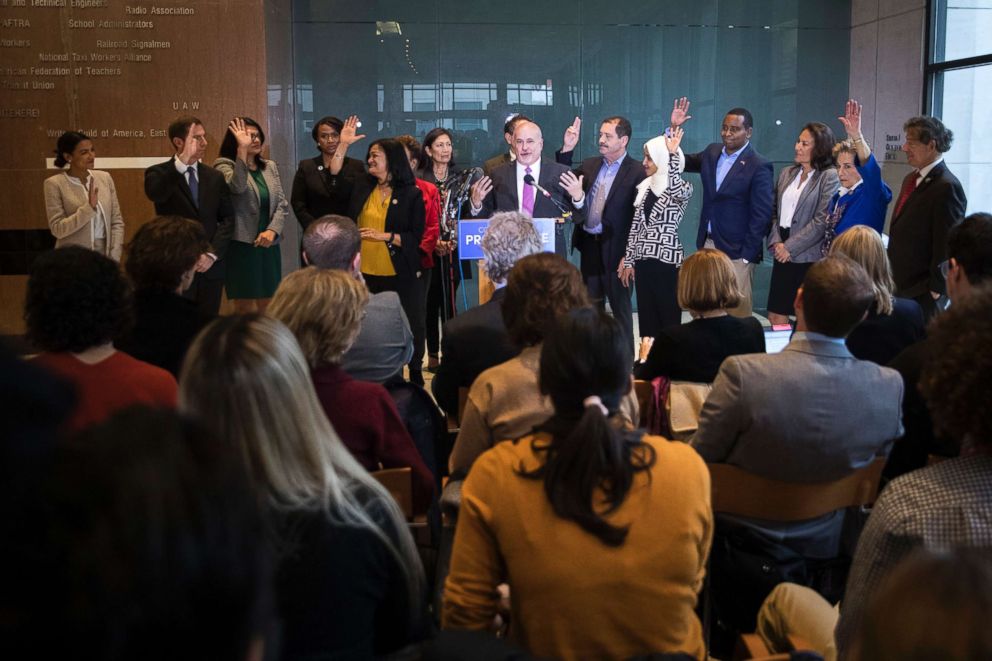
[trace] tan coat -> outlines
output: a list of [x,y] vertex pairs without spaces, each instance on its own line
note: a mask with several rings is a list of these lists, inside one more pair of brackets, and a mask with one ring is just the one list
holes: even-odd
[[[87,190],[71,181],[66,172],[61,172],[44,181],[44,193],[49,227],[56,240],[56,248],[71,245],[81,246],[88,249],[94,249],[93,222],[98,213],[89,205]],[[124,225],[113,179],[108,172],[93,170],[89,172],[98,190],[98,205],[102,207],[106,244],[105,254],[116,261],[120,261],[124,236]]]

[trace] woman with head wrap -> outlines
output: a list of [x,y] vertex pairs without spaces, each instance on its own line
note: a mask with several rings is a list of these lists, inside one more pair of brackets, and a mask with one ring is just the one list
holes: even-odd
[[625,256],[617,269],[619,277],[628,288],[631,280],[635,281],[639,316],[639,330],[641,338],[654,338],[665,327],[681,323],[681,310],[676,297],[678,269],[683,259],[683,247],[678,234],[678,229],[693,191],[693,187],[680,176],[686,160],[679,146],[684,133],[679,126],[666,131],[664,135],[649,140],[644,146],[643,164],[647,177],[639,184],[634,204],[635,213],[628,240]]

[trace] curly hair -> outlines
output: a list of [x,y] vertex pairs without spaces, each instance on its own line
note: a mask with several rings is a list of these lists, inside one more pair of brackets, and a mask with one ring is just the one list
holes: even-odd
[[481,240],[481,246],[484,257],[483,267],[490,280],[497,284],[505,281],[514,264],[522,257],[540,252],[542,248],[541,238],[531,218],[517,211],[494,213]]
[[953,132],[949,129],[937,118],[928,116],[918,116],[907,120],[904,124],[904,133],[909,137],[911,131],[917,140],[925,145],[933,141],[938,152],[945,153],[950,150],[953,140]]
[[162,289],[175,292],[180,286],[183,276],[193,268],[200,256],[211,249],[201,223],[178,216],[159,216],[141,226],[128,245],[125,270],[136,289]]
[[290,273],[279,285],[267,310],[270,316],[282,322],[295,336],[311,369],[324,364],[337,364],[358,335],[369,297],[366,287],[350,274],[340,270],[322,269],[312,266]]
[[590,301],[579,270],[562,257],[551,253],[538,253],[520,259],[511,271],[503,304],[503,314],[511,340],[520,346],[533,346],[542,342],[546,331],[558,318],[573,309],[590,306]]
[[50,352],[79,352],[109,342],[128,331],[133,323],[132,292],[117,263],[105,256],[79,246],[70,246],[44,253],[35,260],[28,281],[24,313],[28,338],[38,350]]
[[992,283],[985,283],[975,288],[965,297],[936,318],[928,330],[928,342],[939,348],[925,366],[918,386],[926,401],[936,430],[960,441],[969,439],[986,447],[992,446],[992,382],[989,378],[992,370]]

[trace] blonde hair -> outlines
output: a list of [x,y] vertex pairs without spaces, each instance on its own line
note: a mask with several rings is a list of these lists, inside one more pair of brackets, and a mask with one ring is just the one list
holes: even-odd
[[833,146],[832,154],[835,160],[838,158],[841,153],[851,153],[857,160],[858,154],[854,141],[849,138],[838,142]]
[[403,515],[387,491],[354,459],[330,424],[315,393],[307,364],[293,335],[280,321],[257,315],[221,317],[209,325],[197,336],[184,361],[180,376],[179,409],[198,418],[204,426],[238,453],[272,508],[282,511],[323,511],[331,522],[372,531],[398,561],[406,580],[413,618],[423,595],[422,568]]
[[366,287],[349,273],[310,266],[287,275],[279,284],[266,313],[285,324],[293,333],[311,369],[324,364],[337,364],[358,336],[369,297]]
[[678,303],[681,308],[699,313],[716,310],[734,308],[740,303],[741,295],[732,263],[726,254],[716,249],[703,248],[686,258],[680,267],[678,279],[677,294]]
[[883,241],[877,231],[867,225],[855,225],[835,237],[829,254],[840,254],[848,257],[863,267],[871,279],[874,293],[875,309],[878,314],[890,315],[893,309],[893,293],[895,286],[890,264]]

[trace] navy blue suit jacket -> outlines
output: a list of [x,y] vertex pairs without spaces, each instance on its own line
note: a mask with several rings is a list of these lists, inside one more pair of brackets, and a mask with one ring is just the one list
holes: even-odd
[[763,237],[767,234],[772,214],[773,192],[773,168],[771,162],[762,156],[749,144],[744,149],[724,179],[720,188],[716,189],[716,166],[723,148],[722,143],[713,143],[700,153],[685,155],[685,171],[700,173],[703,186],[703,204],[697,238],[697,248],[703,248],[709,224],[715,246],[733,259],[746,259],[750,262],[761,261]]

